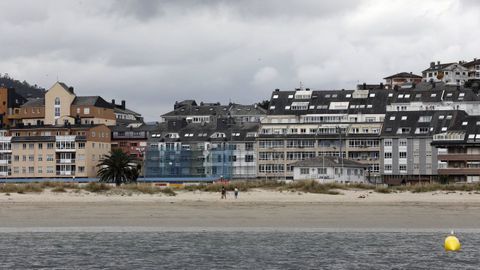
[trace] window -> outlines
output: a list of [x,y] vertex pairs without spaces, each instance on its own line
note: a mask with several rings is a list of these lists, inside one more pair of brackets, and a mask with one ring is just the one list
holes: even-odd
[[385,164],[384,166],[384,170],[387,171],[392,171],[392,165],[389,164]]
[[401,139],[403,140],[399,140],[399,146],[407,146],[407,140]]
[[324,174],[322,175],[327,174],[327,168],[317,168],[318,175],[319,174]]
[[34,155],[29,155],[29,162],[33,162],[34,160]]
[[19,161],[19,155],[14,155],[14,161]]
[[60,99],[61,98],[57,97],[55,99],[55,104],[53,105],[60,105]]
[[402,115],[401,120],[407,120],[407,116],[403,116]]
[[78,144],[78,148],[81,149],[85,149],[85,142],[79,142]]
[[375,97],[375,93],[370,93],[369,96],[370,97],[372,98]]
[[43,161],[43,156],[42,155],[38,155],[38,158],[37,156],[38,161]]
[[37,171],[40,175],[41,174],[43,173],[43,169],[40,165],[37,169]]
[[431,96],[432,97],[436,97],[436,93],[432,93]]
[[84,114],[90,114],[90,108],[86,107],[85,109],[84,107]]
[[390,119],[390,120],[394,121],[392,120],[395,120],[395,116],[391,116]]
[[29,174],[33,174],[34,172],[34,167],[28,167],[28,172]]
[[80,173],[84,173],[85,171],[85,167],[83,166],[79,166],[78,169],[79,174]]
[[392,153],[390,152],[385,152],[384,155],[385,155],[385,159],[391,159],[392,157]]
[[22,145],[22,149],[25,150],[27,146],[25,143],[23,144]]
[[47,149],[53,149],[54,148],[54,144],[52,143],[48,143],[47,145]]
[[34,144],[32,143],[29,144],[29,149],[34,149]]
[[272,98],[274,99],[277,99],[278,97],[278,95],[276,94],[275,95],[274,94]]
[[407,153],[405,152],[399,152],[399,158],[407,158]]
[[393,93],[389,93],[388,96],[389,97],[393,97]]
[[300,168],[300,174],[304,175],[309,174],[309,168]]
[[47,155],[47,161],[54,161],[54,158],[52,154],[48,154],[50,155]]
[[385,139],[384,142],[384,146],[392,146],[392,140],[390,139]]
[[47,166],[47,173],[54,173],[54,171],[53,166]]
[[26,155],[22,155],[22,161],[26,161]]
[[38,149],[43,149],[43,144],[41,143],[38,144]]
[[432,118],[432,116],[420,116],[418,122],[421,123],[427,123],[431,122]]
[[55,117],[60,117],[60,107],[56,107],[54,108],[55,110]]
[[245,155],[245,162],[253,162],[254,160],[253,155]]
[[405,165],[399,165],[399,170],[402,171],[406,171],[407,170],[407,166]]

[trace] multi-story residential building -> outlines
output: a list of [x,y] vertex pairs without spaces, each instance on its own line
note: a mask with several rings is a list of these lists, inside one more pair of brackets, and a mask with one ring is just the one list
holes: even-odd
[[[12,128],[9,132],[11,136],[5,136],[6,134],[0,138],[0,148],[2,145],[4,150],[0,149],[0,171],[12,178],[53,178],[76,177],[80,178],[91,177],[95,177],[98,169],[97,166],[98,162],[102,157],[110,152],[110,131],[108,127],[103,125],[91,125],[37,126],[18,128]],[[1,166],[7,164],[6,168]]]
[[417,84],[421,82],[422,82],[423,77],[412,73],[413,72],[407,73],[409,72],[402,72],[384,78],[385,82],[385,86],[389,89],[393,89],[396,85],[397,86],[401,87],[402,85],[409,84]]
[[174,110],[168,113],[162,115],[162,121],[185,120],[189,123],[214,123],[217,119],[222,118],[231,117],[238,123],[251,122],[258,123],[265,114],[265,110],[255,104],[253,105],[243,105],[232,103],[226,105],[222,105],[219,103],[205,103],[201,102],[198,106],[195,100],[184,100],[186,101],[176,102],[174,106]]
[[217,122],[188,123],[184,120],[169,121],[161,124],[157,130],[150,133],[146,154],[146,174],[148,178],[182,177],[238,179],[243,178],[256,178],[256,159],[255,139],[257,135],[258,123],[250,123],[236,124],[233,118],[217,118]]
[[397,184],[411,182],[428,182],[438,180],[437,169],[443,165],[437,161],[438,150],[431,145],[434,134],[446,131],[454,125],[458,119],[462,119],[466,115],[464,111],[451,110],[447,111],[407,111],[387,112],[382,131],[382,162],[381,171],[384,183],[391,184]]
[[437,63],[433,62],[430,63],[430,67],[423,71],[422,72],[423,81],[428,82],[432,81],[435,82],[444,82],[445,84],[462,85],[469,79],[468,73],[468,69],[459,63],[447,63],[441,64],[439,60]]
[[127,108],[126,105],[126,101],[124,100],[121,101],[121,104],[116,104],[114,99],[113,98],[111,103],[114,109],[115,116],[117,124],[120,125],[134,125],[138,126],[143,124],[143,119],[142,115],[134,111]]
[[27,101],[24,97],[16,93],[15,89],[12,88],[0,87],[0,124],[2,128],[5,128],[16,124],[16,119],[14,115],[18,113],[19,107]]
[[462,65],[468,69],[468,78],[471,80],[480,80],[480,59],[474,58],[473,61],[467,62],[466,62]]
[[440,181],[445,182],[480,182],[480,116],[464,116],[463,119],[458,119],[450,129],[434,135],[432,145],[437,148],[439,152],[438,159],[443,163],[442,167],[438,169],[438,173]]
[[262,121],[258,142],[258,177],[293,179],[292,164],[298,161],[324,155],[331,156],[340,156],[358,161],[367,165],[372,181],[380,179],[380,135],[385,113],[388,91],[383,89],[372,90],[352,90],[314,91],[298,89],[294,91],[274,91],[271,96],[270,105],[267,115]]
[[75,124],[103,124],[111,126],[116,124],[116,118],[113,105],[107,102],[102,98],[98,96],[77,96],[72,87],[69,87],[63,83],[57,82],[46,92],[44,98],[32,99],[22,105],[16,116],[17,119],[22,119],[23,125],[62,125],[66,123]]
[[112,149],[120,149],[131,156],[141,161],[142,161],[146,150],[147,142],[150,132],[159,128],[157,125],[150,125],[144,124],[138,127],[132,127],[122,126],[118,125],[111,128],[112,130]]

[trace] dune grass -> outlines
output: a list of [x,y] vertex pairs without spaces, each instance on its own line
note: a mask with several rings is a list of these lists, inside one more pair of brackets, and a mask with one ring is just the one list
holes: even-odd
[[[390,193],[407,192],[418,193],[442,191],[447,192],[480,192],[480,183],[469,184],[465,183],[447,184],[431,183],[396,186],[387,186],[381,185],[377,186],[369,184],[350,184],[330,183],[322,184],[312,180],[285,182],[286,181],[264,180],[238,180],[225,183],[220,183],[193,185],[188,185],[177,189],[188,191],[220,192],[223,186],[229,191],[233,191],[236,187],[240,192],[244,192],[254,189],[259,189],[279,191],[285,191],[309,193],[328,194],[334,195],[341,194],[341,190],[370,190],[374,192],[386,194]],[[116,187],[105,183],[91,182],[85,185],[69,182],[41,182],[39,183],[22,183],[16,184],[10,183],[4,184],[0,184],[0,193],[17,193],[21,194],[30,193],[40,193],[46,190],[50,190],[56,193],[68,192],[70,190],[77,193],[84,191],[95,193],[119,193],[160,194],[164,194],[170,196],[175,196],[177,188],[173,189],[168,187],[160,187],[145,183],[129,184]]]
[[39,193],[43,192],[44,189],[41,185],[32,183],[26,184],[12,184],[8,183],[10,184],[0,184],[0,193],[17,193],[21,194],[30,193]]

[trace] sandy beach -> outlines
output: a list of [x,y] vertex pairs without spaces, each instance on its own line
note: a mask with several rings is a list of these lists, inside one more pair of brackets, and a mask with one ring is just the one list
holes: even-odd
[[238,199],[234,199],[233,194],[228,194],[227,200],[221,200],[219,193],[181,191],[175,196],[128,193],[111,195],[83,192],[54,193],[50,191],[39,193],[17,194],[0,194],[0,228],[5,230],[26,228],[123,227],[178,230],[186,228],[220,229],[237,228],[295,229],[365,229],[401,230],[430,229],[478,229],[480,218],[480,194],[469,192],[446,192],[412,193],[408,192],[385,194],[362,190],[343,190],[341,195],[312,194],[296,192],[283,192],[263,190],[253,190],[241,193]]

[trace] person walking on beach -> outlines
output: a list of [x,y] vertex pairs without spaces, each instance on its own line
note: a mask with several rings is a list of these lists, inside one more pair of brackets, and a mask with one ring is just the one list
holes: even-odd
[[226,190],[224,186],[222,186],[221,193],[221,199],[226,199]]
[[238,193],[239,191],[237,187],[234,188],[234,194],[236,200],[238,197]]

